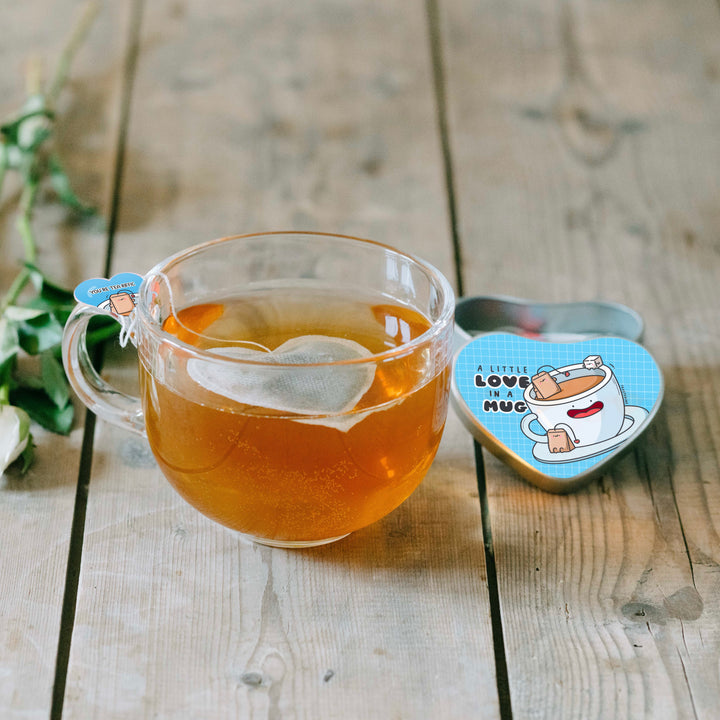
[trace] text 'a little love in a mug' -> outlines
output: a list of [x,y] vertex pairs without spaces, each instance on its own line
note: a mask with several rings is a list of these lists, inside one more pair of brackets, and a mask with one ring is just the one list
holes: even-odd
[[483,365],[478,365],[474,378],[474,384],[476,388],[483,389],[487,392],[488,398],[483,401],[483,412],[524,413],[528,410],[524,400],[515,398],[514,393],[519,392],[522,398],[525,389],[531,384],[531,379],[526,366],[502,365],[490,365],[483,372]]

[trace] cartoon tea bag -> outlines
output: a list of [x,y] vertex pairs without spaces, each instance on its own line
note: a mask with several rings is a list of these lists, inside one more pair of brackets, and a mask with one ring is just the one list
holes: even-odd
[[530,379],[535,390],[536,396],[540,399],[547,399],[560,392],[561,388],[552,376],[546,371],[541,371]]
[[115,293],[109,296],[110,310],[114,315],[128,316],[135,310],[135,297],[125,290],[124,292]]
[[565,452],[569,452],[575,449],[575,446],[569,435],[568,429],[559,425],[554,428],[547,431],[548,444],[548,448],[551,453]]

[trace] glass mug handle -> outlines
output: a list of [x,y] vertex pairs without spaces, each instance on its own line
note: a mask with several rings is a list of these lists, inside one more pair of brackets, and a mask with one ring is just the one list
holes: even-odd
[[78,304],[72,312],[65,325],[62,342],[62,360],[69,382],[81,401],[99,417],[106,421],[140,435],[146,437],[144,418],[140,399],[117,390],[102,379],[95,369],[88,353],[86,339],[88,324],[93,316],[100,315],[107,317],[107,313],[89,305]]

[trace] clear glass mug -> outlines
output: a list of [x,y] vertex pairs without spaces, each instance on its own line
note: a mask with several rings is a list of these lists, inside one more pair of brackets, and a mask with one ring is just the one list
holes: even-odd
[[145,276],[138,294],[133,340],[138,350],[141,399],[117,391],[100,378],[89,360],[85,340],[88,322],[99,309],[79,304],[66,324],[63,342],[63,360],[69,380],[82,401],[101,418],[145,436],[163,473],[183,498],[206,516],[260,543],[284,547],[304,547],[331,542],[380,519],[404,501],[423,479],[435,456],[447,414],[455,296],[446,278],[428,263],[379,243],[345,236],[298,232],[277,232],[223,238],[185,250],[159,263]]

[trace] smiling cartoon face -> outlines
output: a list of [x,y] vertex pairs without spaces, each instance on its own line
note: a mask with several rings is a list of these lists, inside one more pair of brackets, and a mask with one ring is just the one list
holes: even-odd
[[586,407],[574,407],[567,411],[568,417],[572,419],[583,419],[592,417],[601,411],[604,406],[603,402],[599,400],[596,400]]
[[536,414],[538,421],[547,432],[558,427],[565,428],[575,448],[583,448],[606,440],[620,433],[624,419],[624,402],[623,395],[616,378],[610,368],[576,365],[563,367],[552,373],[559,390],[546,399],[538,397],[531,388],[525,396],[530,411]]
[[611,402],[607,408],[608,392],[605,385],[600,391],[577,399],[562,408],[565,415],[565,422],[574,431],[576,438],[576,445],[585,445],[594,443],[616,435],[621,429],[623,417],[617,402]]

